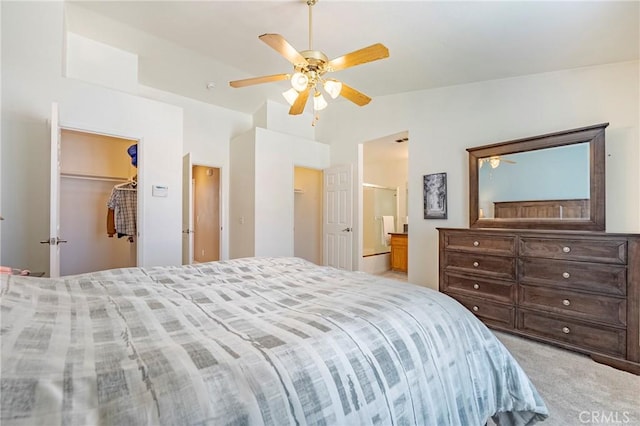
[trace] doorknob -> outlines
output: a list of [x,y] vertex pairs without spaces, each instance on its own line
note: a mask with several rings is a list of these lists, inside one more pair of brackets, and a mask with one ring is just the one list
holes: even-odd
[[66,243],[69,241],[60,239],[57,237],[53,237],[47,240],[40,241],[40,244],[44,244],[57,245],[61,243]]
[[352,228],[348,227],[344,229],[343,228],[342,232],[351,232],[352,230]]

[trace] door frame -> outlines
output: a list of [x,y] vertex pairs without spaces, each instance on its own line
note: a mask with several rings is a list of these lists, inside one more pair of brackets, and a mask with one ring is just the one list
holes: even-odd
[[[219,255],[219,260],[226,260],[227,256],[223,256],[226,241],[224,224],[226,216],[224,215],[226,204],[224,194],[224,172],[225,170],[223,166],[207,162],[194,161],[194,158],[191,151],[183,154],[183,158],[188,155],[189,155],[191,171],[194,166],[198,166],[210,168],[214,168],[219,170],[219,180],[218,197],[219,201],[218,206],[219,228],[219,239],[218,243]],[[193,206],[195,198],[192,194],[191,198],[191,204],[188,209],[190,217],[193,217]],[[190,242],[192,255],[194,240],[192,237]],[[192,171],[190,172],[191,180],[193,179]],[[183,172],[183,189],[185,185]],[[190,260],[193,264],[193,255]],[[182,256],[184,260],[184,251]],[[184,196],[182,199],[184,204]],[[191,182],[189,184],[191,188]]]
[[[62,239],[65,237],[59,235],[60,223],[59,202],[60,198],[60,160],[61,134],[62,130],[67,130],[135,141],[137,144],[137,164],[138,188],[145,188],[144,169],[144,138],[134,135],[128,135],[120,133],[116,130],[108,129],[98,129],[94,127],[72,123],[60,121],[60,105],[53,101],[52,106],[51,129],[51,139],[50,144],[53,145],[54,139],[54,131],[57,131],[57,151],[58,155],[56,159],[57,179],[55,187],[52,180],[50,183],[51,190],[50,199],[50,216],[49,243],[51,246],[51,239],[57,238]],[[136,266],[144,264],[143,260],[144,233],[139,232],[143,228],[144,220],[144,197],[137,196],[137,204],[136,219],[137,223]],[[51,210],[54,200],[58,204],[55,216],[57,223],[55,226],[56,230],[51,230],[54,226]],[[60,265],[60,255],[58,246],[57,257],[56,255],[57,267],[53,269],[56,274],[55,278],[59,277]],[[50,269],[49,274],[53,279],[52,270],[52,251],[50,248]],[[51,162],[51,167],[54,168],[53,159],[53,147],[52,145]],[[53,179],[53,170],[51,170],[51,175]],[[56,110],[57,116],[54,116]]]
[[357,234],[357,241],[355,253],[357,261],[356,264],[357,271],[364,271],[363,246],[364,242],[363,229],[363,207],[364,197],[363,188],[364,178],[363,174],[364,170],[364,145],[365,141],[357,145],[357,158],[356,177],[355,181],[356,187],[356,195],[357,199],[354,218],[354,229]]

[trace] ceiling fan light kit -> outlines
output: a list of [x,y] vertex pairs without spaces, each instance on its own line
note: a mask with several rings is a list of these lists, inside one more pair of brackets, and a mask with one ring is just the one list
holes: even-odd
[[289,105],[292,106],[298,96],[299,92],[294,89],[293,87],[282,93],[283,96]]
[[298,92],[300,92],[304,90],[308,87],[309,81],[309,80],[308,76],[301,72],[295,72],[291,78],[291,84],[294,89]]
[[[328,103],[320,91],[320,87],[333,99],[342,96],[359,106],[364,106],[370,102],[371,98],[351,87],[333,78],[325,79],[324,75],[329,72],[337,71],[388,57],[390,52],[384,45],[377,43],[331,60],[321,51],[313,50],[312,45],[312,8],[318,0],[306,0],[309,10],[309,49],[300,52],[295,49],[279,34],[262,34],[259,39],[277,51],[293,65],[294,70],[292,74],[285,73],[233,81],[229,83],[231,87],[238,88],[258,84],[280,81],[289,79],[292,87],[282,94],[290,106],[289,115],[300,115],[304,110],[310,93],[313,93],[313,107],[315,113],[327,107]],[[317,120],[319,115],[315,114],[312,126]]]
[[479,163],[478,164],[479,168],[482,168],[482,166],[486,161],[490,165],[492,169],[494,169],[500,166],[501,162],[503,162],[511,164],[516,164],[516,162],[515,161],[502,158],[499,156],[492,156],[490,157],[478,159]]

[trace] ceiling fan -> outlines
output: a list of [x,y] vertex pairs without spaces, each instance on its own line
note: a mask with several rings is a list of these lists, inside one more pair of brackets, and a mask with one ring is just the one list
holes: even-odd
[[229,82],[231,87],[238,88],[258,84],[287,80],[291,80],[292,88],[282,94],[290,105],[289,115],[300,115],[304,109],[310,94],[312,94],[314,103],[314,110],[319,111],[326,107],[327,103],[319,89],[320,85],[332,99],[342,96],[359,106],[364,106],[370,102],[371,98],[344,83],[332,78],[325,78],[325,74],[389,57],[389,51],[384,45],[377,43],[330,60],[323,52],[312,49],[312,8],[318,0],[306,0],[309,10],[309,50],[298,51],[294,48],[279,34],[260,34],[259,39],[278,52],[293,65],[293,74],[285,73],[251,78]]

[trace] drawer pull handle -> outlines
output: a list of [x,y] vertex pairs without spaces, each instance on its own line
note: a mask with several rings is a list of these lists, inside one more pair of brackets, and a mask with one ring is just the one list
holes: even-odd
[[562,277],[566,279],[570,278],[571,274],[570,276],[570,273],[566,272],[563,272],[562,275]]
[[569,253],[571,250],[571,248],[567,246],[566,246],[562,248],[562,251],[565,253]]
[[473,266],[477,268],[479,265],[480,264],[476,261],[477,262],[473,262]]
[[473,286],[474,289],[478,290],[480,287],[478,283],[475,283]]
[[566,306],[570,306],[571,303],[570,300],[566,299],[565,298],[562,302],[563,305]]
[[475,305],[472,307],[472,309],[475,313],[476,312],[479,310],[479,307]]
[[562,332],[565,334],[569,334],[570,333],[570,329],[569,328],[565,326],[565,327],[562,328]]
[[474,247],[478,247],[479,246],[479,242],[478,241],[474,241],[473,244]]

